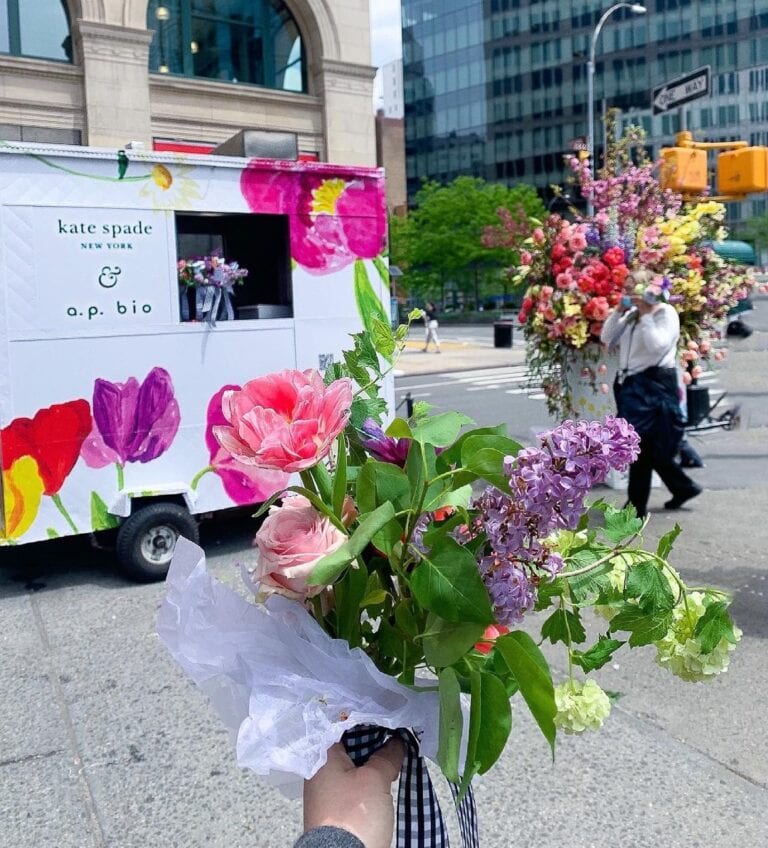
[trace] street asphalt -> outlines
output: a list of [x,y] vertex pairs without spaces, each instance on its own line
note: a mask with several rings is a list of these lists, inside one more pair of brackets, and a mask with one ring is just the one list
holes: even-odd
[[[115,574],[110,552],[92,550],[80,539],[0,550],[0,688],[0,848],[286,848],[300,832],[301,808],[235,765],[232,745],[207,704],[170,660],[153,632],[162,585],[131,585]],[[555,764],[519,698],[513,701],[513,737],[501,762],[477,784],[481,839],[483,848],[651,848],[762,848],[768,844],[768,651],[768,557],[768,423],[762,411],[767,393],[768,300],[760,300],[752,338],[734,344],[721,380],[747,405],[743,430],[717,434],[708,444],[713,461],[699,474],[707,489],[689,508],[676,513],[654,511],[648,543],[679,521],[684,528],[672,560],[689,583],[721,585],[734,593],[733,613],[745,633],[727,674],[709,684],[685,684],[654,665],[652,648],[628,654],[596,674],[603,688],[623,693],[601,733],[559,739]],[[413,375],[505,366],[523,361],[522,347],[494,349],[487,328],[443,332],[442,354],[421,354],[417,338],[398,364],[404,380]],[[237,564],[250,557],[251,522],[234,515],[203,525],[203,540],[211,569],[226,582],[237,583]],[[732,462],[732,474],[709,487],[707,475]],[[556,673],[565,671],[564,657],[551,653]],[[442,781],[437,780],[447,813],[451,806]]]

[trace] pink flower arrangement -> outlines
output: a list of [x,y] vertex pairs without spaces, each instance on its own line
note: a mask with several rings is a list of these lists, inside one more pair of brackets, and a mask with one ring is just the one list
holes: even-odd
[[338,529],[328,517],[316,511],[308,499],[300,495],[285,497],[281,506],[273,506],[256,534],[254,542],[259,551],[253,578],[260,583],[260,589],[268,594],[274,592],[302,601],[325,592],[326,586],[308,586],[307,581],[314,567],[322,557],[338,549],[348,538],[347,534]]
[[329,453],[334,442],[348,421],[352,400],[351,382],[346,378],[337,380],[326,387],[319,372],[311,369],[306,371],[285,370],[257,378],[245,384],[241,390],[224,392],[222,399],[222,413],[228,425],[213,425],[213,434],[221,446],[235,459],[244,464],[290,473],[305,470],[314,466]]

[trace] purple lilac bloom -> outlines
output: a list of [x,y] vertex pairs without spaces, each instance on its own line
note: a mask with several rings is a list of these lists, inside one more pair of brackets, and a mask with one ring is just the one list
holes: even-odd
[[128,462],[149,463],[168,450],[179,428],[180,414],[169,373],[164,368],[154,367],[140,385],[135,376],[122,383],[99,379],[95,380],[92,406],[94,423],[93,429],[83,446],[81,453],[87,465],[98,468],[116,461],[122,465]]
[[369,418],[362,424],[361,431],[368,439],[361,439],[362,444],[371,456],[375,459],[394,464],[400,467],[404,467],[412,440],[406,438],[402,439],[386,436],[383,430],[374,420]]
[[533,608],[536,602],[537,592],[535,584],[531,582],[521,564],[511,559],[503,559],[492,555],[484,558],[480,563],[480,570],[489,593],[497,623],[510,626],[521,621],[525,612]]
[[[492,553],[480,562],[480,570],[495,606],[507,617],[515,615],[510,611],[514,606],[520,616],[528,607],[520,599],[525,593],[519,574],[525,575],[525,569],[556,575],[563,567],[562,558],[549,549],[546,539],[556,529],[574,529],[584,512],[584,499],[591,488],[604,482],[611,470],[624,470],[639,454],[639,438],[634,430],[624,419],[607,416],[604,422],[569,421],[539,436],[540,446],[522,450],[514,457],[507,457],[504,473],[509,477],[509,494],[489,486],[476,502]],[[508,624],[507,620],[496,618],[501,624]],[[505,581],[512,581],[506,590]]]

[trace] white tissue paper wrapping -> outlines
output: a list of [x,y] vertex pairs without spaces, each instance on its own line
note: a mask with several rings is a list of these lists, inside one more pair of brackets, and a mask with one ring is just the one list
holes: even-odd
[[420,735],[421,753],[434,761],[438,748],[439,698],[436,690],[417,692],[378,670],[361,648],[350,649],[346,641],[330,638],[300,604],[274,594],[263,605],[250,602],[212,577],[206,570],[204,551],[181,537],[177,543],[158,617],[157,633],[177,662],[209,698],[220,717],[236,738],[237,764],[265,777],[289,797],[300,797],[304,778],[310,778],[326,761],[328,748],[347,730],[364,723],[389,728],[411,728]]

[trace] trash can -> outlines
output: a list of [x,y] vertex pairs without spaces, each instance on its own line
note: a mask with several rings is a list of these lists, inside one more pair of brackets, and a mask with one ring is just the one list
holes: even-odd
[[498,321],[494,323],[494,348],[512,348],[513,323],[510,321]]

